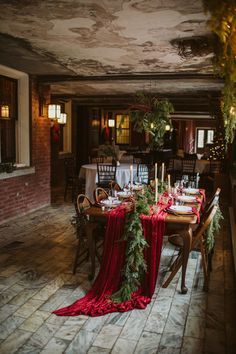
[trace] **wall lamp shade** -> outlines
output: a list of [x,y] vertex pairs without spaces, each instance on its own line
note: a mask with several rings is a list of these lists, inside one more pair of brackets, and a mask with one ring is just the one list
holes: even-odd
[[10,113],[9,106],[7,105],[1,105],[0,108],[0,117],[4,119],[9,119],[10,117]]
[[110,128],[115,127],[115,120],[113,119],[108,119],[108,127],[112,127]]
[[58,118],[58,123],[61,124],[66,124],[67,118],[67,114],[65,113],[61,113],[60,116],[60,118]]
[[49,104],[48,107],[48,118],[53,119],[60,119],[61,111],[61,105],[57,104]]

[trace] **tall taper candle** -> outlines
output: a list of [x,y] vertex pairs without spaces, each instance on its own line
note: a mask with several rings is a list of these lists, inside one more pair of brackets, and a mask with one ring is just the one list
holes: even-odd
[[158,199],[158,178],[155,178],[155,203],[157,203]]
[[156,182],[157,174],[157,163],[155,163],[155,180]]
[[168,179],[168,190],[170,190],[170,175],[169,173],[167,177]]
[[161,175],[161,182],[164,182],[164,171],[165,167],[163,162],[162,164]]
[[133,165],[130,165],[130,183],[132,189],[133,186]]

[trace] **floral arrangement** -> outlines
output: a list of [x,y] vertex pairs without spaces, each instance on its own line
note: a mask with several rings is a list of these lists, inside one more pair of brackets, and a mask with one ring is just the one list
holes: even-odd
[[124,151],[120,150],[119,146],[117,144],[116,146],[114,142],[112,144],[108,144],[100,145],[98,149],[98,155],[102,157],[111,157],[116,161],[120,161],[122,157],[126,152],[127,151]]

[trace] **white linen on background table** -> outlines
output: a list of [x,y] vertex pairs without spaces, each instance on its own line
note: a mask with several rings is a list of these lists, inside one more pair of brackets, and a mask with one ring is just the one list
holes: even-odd
[[[85,192],[86,196],[88,196],[91,201],[94,201],[93,194],[94,190],[96,187],[96,183],[98,182],[97,169],[97,164],[85,164],[87,165],[82,165],[80,170],[79,177],[84,178],[85,180]],[[121,163],[120,166],[117,166],[116,175],[116,182],[122,187],[130,181],[130,164],[126,163]],[[133,179],[135,180],[137,177],[137,165],[133,163]]]

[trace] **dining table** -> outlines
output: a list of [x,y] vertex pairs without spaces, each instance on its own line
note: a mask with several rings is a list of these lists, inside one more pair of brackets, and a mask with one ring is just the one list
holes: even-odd
[[[92,201],[94,201],[94,196],[93,194],[96,187],[96,183],[98,182],[97,165],[97,164],[93,163],[95,164],[86,164],[81,166],[79,174],[79,177],[85,179],[85,195]],[[121,163],[118,167],[117,165],[116,174],[116,181],[123,189],[123,186],[129,183],[130,179],[130,168],[131,164],[127,163]],[[133,164],[133,180],[135,180],[137,176],[137,164]]]
[[[188,290],[185,283],[185,278],[187,266],[192,240],[192,226],[200,221],[200,212],[205,193],[199,190],[199,195],[194,198],[195,201],[192,207],[185,207],[190,211],[183,213],[174,211],[179,204],[174,204],[169,192],[162,193],[160,199],[152,205],[149,205],[149,211],[144,214],[139,214],[143,236],[143,241],[149,246],[142,249],[143,257],[146,263],[145,270],[140,279],[139,286],[132,287],[137,283],[137,269],[133,269],[133,275],[136,280],[131,281],[132,277],[131,267],[127,274],[124,268],[129,267],[125,262],[127,254],[131,249],[128,245],[128,240],[124,238],[125,227],[127,227],[126,220],[127,213],[130,213],[129,217],[137,211],[135,202],[135,198],[143,198],[145,191],[144,189],[140,191],[139,197],[134,194],[131,188],[132,198],[128,197],[126,201],[122,198],[119,203],[116,198],[112,199],[111,198],[105,199],[106,203],[103,200],[101,205],[94,205],[84,210],[84,214],[87,220],[84,231],[87,237],[89,248],[89,253],[91,264],[91,271],[90,278],[93,278],[95,274],[95,262],[96,228],[99,223],[105,225],[103,253],[99,272],[90,289],[84,297],[80,298],[70,305],[53,311],[53,313],[59,316],[68,316],[87,315],[92,317],[105,315],[112,312],[124,312],[136,309],[144,309],[150,303],[155,290],[162,249],[163,237],[168,231],[181,229],[181,233],[183,240],[183,249],[181,263],[182,267],[181,282],[181,293],[186,294]],[[168,286],[168,279],[172,279],[173,269],[163,287]],[[134,242],[132,248],[136,244],[135,239],[135,234],[131,234]],[[126,297],[127,292],[131,291],[130,296]],[[134,266],[140,263],[130,263]],[[129,254],[132,259],[132,253]]]
[[[198,213],[180,214],[175,212],[169,213],[167,211],[165,218],[165,234],[178,233],[178,230],[181,230],[181,234],[183,238],[183,257],[181,279],[181,293],[184,294],[188,292],[185,281],[187,267],[192,240],[192,227],[199,222],[199,218],[201,206],[203,202],[204,196],[204,191],[202,195],[201,193],[198,198],[199,203],[188,203],[187,205],[194,207]],[[85,211],[89,222],[86,225],[86,234],[88,239],[90,260],[91,262],[91,269],[89,277],[92,279],[95,273],[95,247],[93,233],[95,227],[97,223],[102,223],[105,225],[107,217],[107,209],[95,205]],[[166,288],[169,284],[171,277],[171,273],[162,286]],[[151,217],[150,218],[150,222],[152,222]],[[158,252],[162,252],[159,249]]]

